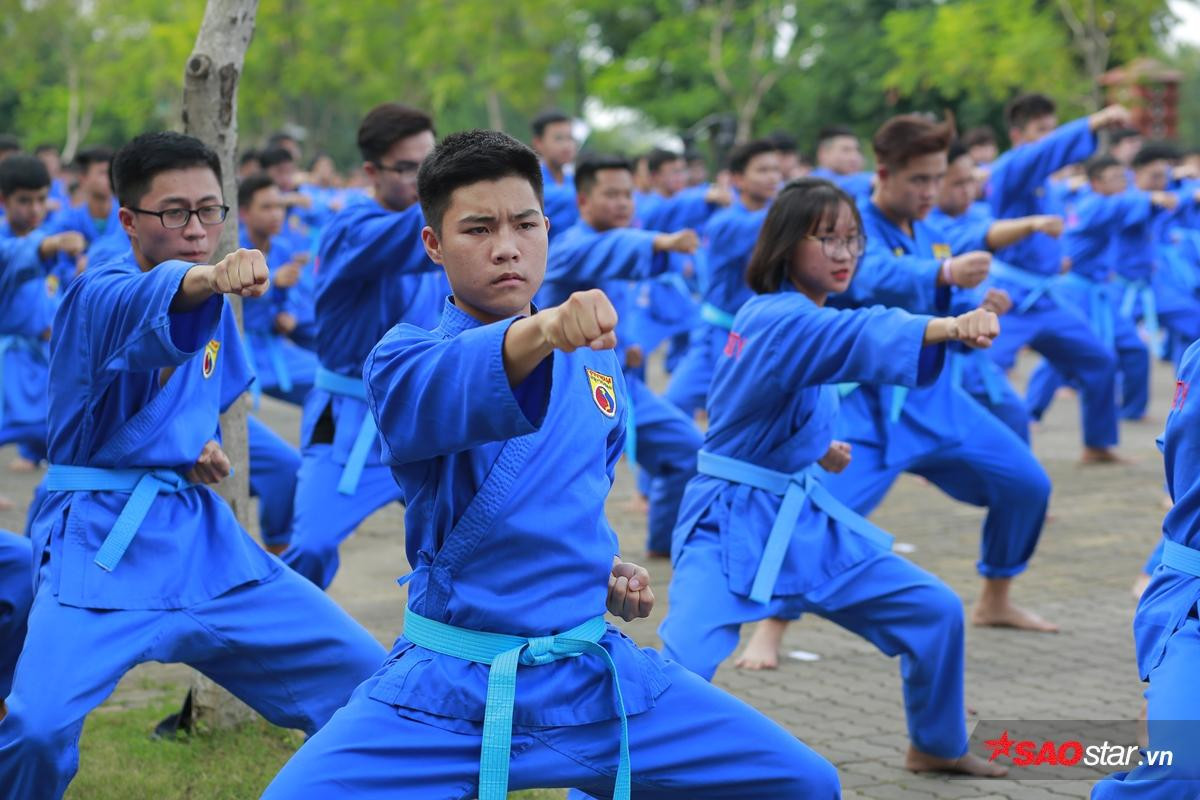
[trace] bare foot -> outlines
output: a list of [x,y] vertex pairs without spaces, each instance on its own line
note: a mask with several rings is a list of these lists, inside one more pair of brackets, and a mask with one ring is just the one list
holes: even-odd
[[1009,770],[1004,766],[987,761],[974,754],[967,753],[955,759],[941,758],[923,752],[910,745],[905,761],[905,767],[914,773],[927,772],[945,772],[970,775],[980,777],[1003,777]]
[[1085,447],[1080,460],[1081,465],[1127,464],[1133,463],[1128,459],[1124,458],[1109,448],[1101,448]]
[[1058,626],[1029,611],[1008,603],[992,606],[981,602],[976,605],[972,615],[972,623],[977,626],[1000,627],[1051,633],[1058,633]]
[[264,545],[264,549],[275,555],[282,555],[287,550],[290,545],[287,543],[282,544],[270,544]]
[[1151,580],[1151,576],[1145,573],[1139,573],[1135,579],[1131,588],[1132,594],[1135,600],[1140,600],[1140,598],[1147,588]]
[[1169,494],[1164,494],[1160,501],[1160,508],[1165,512],[1170,511],[1174,506],[1174,502]]
[[12,500],[6,496],[0,495],[0,511],[5,511],[12,510],[15,506]]
[[648,550],[646,552],[646,557],[650,560],[665,560],[670,559],[671,555],[669,551]]
[[37,468],[35,463],[21,456],[17,456],[10,462],[9,467],[10,471],[17,473],[31,473]]
[[648,514],[649,510],[649,503],[647,497],[637,492],[635,492],[626,505],[626,509],[633,513],[642,514]]
[[769,618],[761,621],[755,628],[750,640],[735,662],[735,668],[755,671],[777,669],[779,664],[779,648],[787,623],[781,620]]

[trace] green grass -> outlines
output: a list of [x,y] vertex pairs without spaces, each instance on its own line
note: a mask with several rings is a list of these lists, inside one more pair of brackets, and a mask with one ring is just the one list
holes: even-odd
[[[199,734],[170,741],[152,739],[150,733],[159,720],[178,710],[178,691],[172,700],[144,708],[99,710],[89,715],[82,736],[80,770],[66,794],[67,800],[128,800],[132,798],[153,798],[157,800],[242,800],[258,798],[275,774],[304,740],[301,733],[277,728],[259,720],[234,730]],[[566,793],[559,790],[538,790],[511,794],[521,800],[562,800]]]

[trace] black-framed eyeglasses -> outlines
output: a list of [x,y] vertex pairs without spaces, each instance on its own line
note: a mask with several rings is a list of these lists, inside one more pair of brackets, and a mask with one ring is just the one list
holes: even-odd
[[163,211],[153,211],[139,208],[129,207],[129,211],[158,217],[163,227],[167,229],[178,229],[186,227],[189,223],[192,215],[196,216],[202,225],[209,226],[217,225],[225,221],[230,206],[222,205],[208,205],[196,209],[174,208]]
[[373,162],[378,169],[389,172],[393,172],[404,177],[415,177],[420,166],[419,162],[405,160],[401,160],[389,165],[377,161]]
[[861,234],[856,236],[843,238],[839,237],[810,235],[803,238],[820,242],[824,255],[828,258],[836,258],[839,249],[843,249],[851,258],[857,258],[862,255],[865,250],[867,237]]

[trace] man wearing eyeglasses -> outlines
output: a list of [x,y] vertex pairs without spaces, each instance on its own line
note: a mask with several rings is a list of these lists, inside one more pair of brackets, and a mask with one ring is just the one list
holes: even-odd
[[298,477],[292,545],[283,555],[284,561],[323,589],[330,584],[339,565],[338,546],[374,511],[403,497],[388,467],[382,463],[377,433],[366,403],[362,373],[367,354],[389,329],[402,322],[432,329],[438,322],[449,286],[441,269],[427,257],[419,235],[426,222],[417,201],[417,169],[434,147],[433,119],[420,110],[393,102],[372,108],[360,125],[357,138],[374,199],[351,205],[335,215],[323,232],[315,266],[318,370],[314,389],[306,399],[301,426],[302,464]]
[[49,391],[49,468],[31,526],[35,595],[25,641],[0,729],[0,784],[6,797],[61,798],[77,768],[78,740],[85,716],[111,693],[124,673],[142,661],[184,662],[203,672],[278,725],[315,732],[382,661],[385,652],[363,628],[305,580],[283,567],[240,527],[230,507],[209,487],[229,474],[230,464],[220,447],[219,415],[245,392],[253,376],[224,295],[260,296],[269,286],[266,262],[257,250],[238,250],[214,265],[211,261],[226,214],[217,155],[195,138],[169,132],[140,135],[118,152],[112,164],[120,221],[132,244],[132,256],[90,265],[64,296],[51,343]]

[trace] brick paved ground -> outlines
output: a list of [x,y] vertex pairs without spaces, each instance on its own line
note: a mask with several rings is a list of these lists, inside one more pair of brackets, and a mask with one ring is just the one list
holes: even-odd
[[[1129,591],[1131,580],[1160,533],[1162,468],[1153,440],[1160,431],[1174,384],[1170,368],[1156,364],[1152,410],[1148,421],[1123,425],[1121,451],[1135,463],[1108,467],[1079,468],[1078,405],[1073,395],[1059,398],[1045,424],[1035,432],[1035,450],[1055,483],[1049,523],[1031,568],[1018,582],[1015,598],[1061,624],[1063,633],[1053,636],[970,629],[967,636],[967,700],[982,719],[1131,719],[1138,713],[1141,691],[1134,666],[1130,628],[1134,604]],[[785,659],[777,672],[743,673],[726,664],[716,681],[782,723],[839,767],[847,799],[898,800],[909,798],[962,798],[1036,800],[1086,796],[1090,784],[1082,781],[969,781],[912,775],[901,768],[906,742],[897,666],[869,644],[818,618],[806,618],[789,630],[784,649],[819,653],[819,662]],[[979,586],[974,570],[982,511],[954,502],[916,479],[903,477],[873,519],[915,549],[909,557],[947,581],[970,607]],[[387,645],[397,634],[405,596],[393,579],[405,571],[401,509],[394,507],[376,514],[343,548],[342,567],[330,593]],[[143,665],[128,676],[104,709],[140,705],[189,680],[186,667]],[[621,534],[627,558],[635,559],[644,549],[644,520],[631,511],[632,480],[623,465],[609,505],[611,521]],[[23,504],[15,511],[0,512],[0,526],[20,531],[35,477],[15,475],[0,467],[0,491]],[[626,627],[643,644],[657,645],[655,630],[667,606],[668,564],[650,564],[660,601],[653,617]],[[272,425],[294,440],[299,412],[266,400],[263,413]],[[0,449],[0,466],[12,459],[13,448]]]

